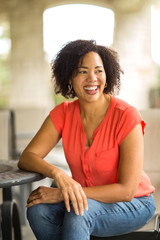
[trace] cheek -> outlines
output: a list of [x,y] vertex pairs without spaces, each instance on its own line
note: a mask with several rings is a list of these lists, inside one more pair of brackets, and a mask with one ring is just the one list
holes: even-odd
[[106,75],[103,75],[101,78],[101,81],[104,85],[106,82]]
[[106,82],[106,73],[103,74],[103,78]]
[[72,80],[72,84],[73,88],[76,88],[77,89],[82,85],[83,81],[81,78],[75,78],[73,82]]
[[77,82],[73,81],[75,82],[72,82],[72,86],[76,94],[79,92],[80,86],[78,80]]

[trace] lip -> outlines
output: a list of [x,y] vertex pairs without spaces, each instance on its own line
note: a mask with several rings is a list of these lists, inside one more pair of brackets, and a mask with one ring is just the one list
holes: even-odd
[[99,86],[95,85],[91,85],[87,86],[84,86],[84,89],[86,93],[90,95],[94,95],[98,92],[99,88]]

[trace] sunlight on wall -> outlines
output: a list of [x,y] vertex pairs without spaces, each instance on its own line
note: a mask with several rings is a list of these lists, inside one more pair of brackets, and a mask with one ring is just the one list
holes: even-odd
[[160,33],[159,29],[160,23],[160,9],[156,9],[153,5],[151,8],[151,22],[152,44],[152,55],[153,59],[156,63],[160,65],[160,46],[159,48],[160,40]]
[[92,5],[85,4],[71,4],[67,5],[64,5],[48,9],[44,13],[43,17],[44,31],[44,49],[47,54],[48,61],[51,61],[55,55],[66,42],[78,39],[88,39],[86,40],[94,39],[97,43],[101,45],[109,46],[113,43],[114,20],[114,15],[113,11],[105,8]]
[[6,54],[8,54],[9,50],[10,52],[11,46],[11,39],[9,39],[9,38],[5,36],[5,32],[7,27],[6,28],[5,24],[1,26],[0,27],[0,55],[3,54],[1,55]]
[[9,97],[9,91],[11,78],[10,75],[10,54],[11,46],[10,31],[9,24],[6,22],[0,22],[0,107],[2,107],[7,106]]

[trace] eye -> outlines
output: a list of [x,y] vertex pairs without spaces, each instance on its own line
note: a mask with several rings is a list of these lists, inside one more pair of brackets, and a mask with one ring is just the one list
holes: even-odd
[[88,72],[84,70],[77,72],[80,74],[86,74]]
[[103,71],[104,70],[100,70],[100,69],[95,72],[97,73],[102,73]]

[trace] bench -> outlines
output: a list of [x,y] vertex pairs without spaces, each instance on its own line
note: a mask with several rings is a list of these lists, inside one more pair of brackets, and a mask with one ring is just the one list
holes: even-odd
[[149,240],[160,239],[159,229],[160,225],[160,109],[147,109],[145,110],[141,110],[140,112],[143,118],[147,125],[146,124],[144,139],[144,169],[150,178],[153,185],[155,186],[156,190],[153,195],[155,199],[156,207],[156,212],[154,216],[146,225],[134,232],[127,234],[119,236],[109,237],[97,237],[91,236],[90,240],[136,240]]
[[[19,159],[20,153],[17,149],[16,144],[16,140],[15,121],[15,114],[13,110],[9,109],[0,109],[0,161],[17,160]],[[31,191],[31,184],[24,184],[26,185],[15,187],[13,187],[13,193],[14,197],[18,202],[21,210],[20,212],[22,225],[26,223],[26,219],[25,215],[26,207],[25,208],[26,203],[25,202],[26,196],[28,196]],[[0,188],[0,204],[2,201],[2,191]]]

